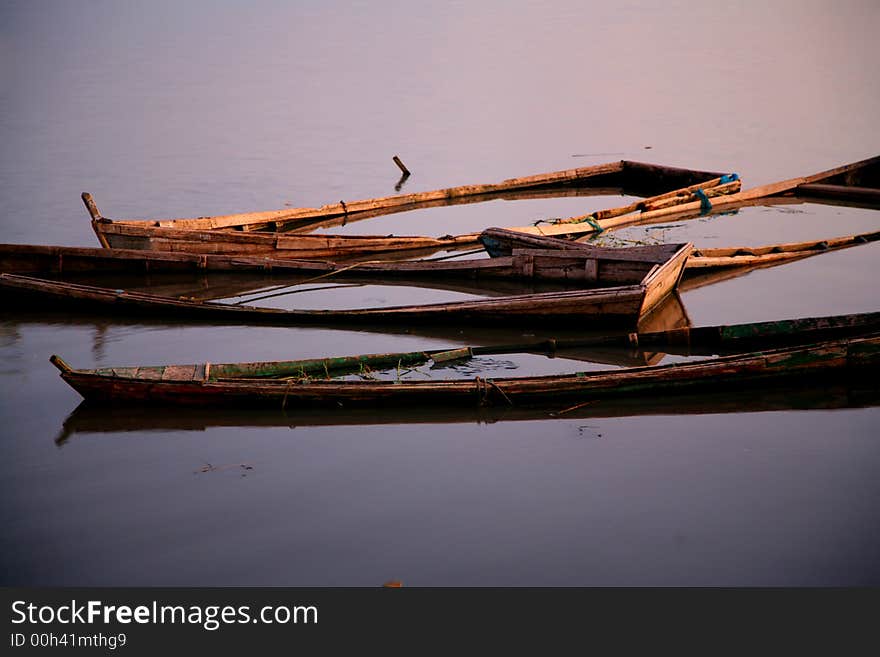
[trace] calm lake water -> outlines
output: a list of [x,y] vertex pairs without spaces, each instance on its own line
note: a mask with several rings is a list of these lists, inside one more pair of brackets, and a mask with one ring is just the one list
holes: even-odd
[[[80,398],[58,378],[47,357],[56,352],[77,367],[256,360],[427,348],[524,337],[523,330],[492,336],[471,330],[402,329],[392,333],[296,328],[207,327],[71,315],[20,315],[0,315],[0,555],[4,585],[377,585],[394,578],[408,585],[880,585],[880,408],[854,391],[831,388],[629,407],[580,417],[366,412],[355,414],[77,409]],[[447,2],[266,2],[5,2],[0,5],[0,241],[95,246],[79,193],[89,190],[110,217],[180,217],[321,204],[393,194],[399,173],[390,158],[397,153],[413,173],[401,191],[420,191],[624,159],[739,173],[748,186],[815,172],[879,153],[880,79],[876,76],[880,6],[874,0],[834,2]],[[880,310],[876,243],[753,273],[680,295],[692,325]],[[743,209],[737,214],[616,232],[602,239],[747,246],[876,230],[877,211],[812,204]],[[583,213],[626,201],[614,196],[485,203],[378,218],[345,227],[342,232],[440,235]],[[456,293],[371,286],[341,290],[338,305],[372,305],[452,298]],[[548,371],[570,362],[502,357],[483,365],[509,374]],[[324,303],[304,296],[287,298],[288,306]]]

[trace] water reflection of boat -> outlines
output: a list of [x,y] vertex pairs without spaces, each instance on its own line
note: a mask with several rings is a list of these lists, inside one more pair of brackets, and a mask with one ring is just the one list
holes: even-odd
[[[171,412],[157,413],[152,409],[140,407],[116,407],[82,402],[66,419],[55,441],[61,446],[76,436],[185,432],[202,432],[217,428],[290,428],[380,425],[411,425],[462,423],[486,423],[562,419],[619,418],[639,416],[672,416],[861,408],[880,406],[880,386],[875,379],[810,388],[772,386],[721,392],[647,396],[636,399],[600,400],[575,408],[563,403],[529,408],[504,406],[459,408],[407,407],[398,409],[372,408],[305,409],[292,414],[280,409],[178,408]],[[165,435],[165,439],[176,440],[181,436]]]

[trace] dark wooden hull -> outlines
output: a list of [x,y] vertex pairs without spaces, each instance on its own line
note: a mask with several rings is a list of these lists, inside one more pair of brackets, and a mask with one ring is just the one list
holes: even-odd
[[[284,259],[255,256],[233,256],[136,250],[34,245],[0,244],[0,273],[69,275],[91,273],[105,275],[113,273],[136,274],[176,273],[213,271],[285,274],[308,276],[333,275],[335,280],[344,273],[379,280],[400,278],[406,280],[443,278],[486,279],[509,279],[578,282],[605,285],[641,282],[655,264],[662,264],[676,255],[683,245],[675,244],[617,249],[607,249],[585,245],[576,250],[566,251],[554,249],[531,253],[523,251],[503,257],[460,260],[431,260],[343,263],[322,260]],[[589,276],[586,260],[596,260],[595,273]]]
[[[594,285],[634,280],[631,284],[510,296],[446,303],[349,310],[287,310],[199,301],[1,273],[0,288],[9,302],[39,306],[65,304],[81,310],[101,309],[135,314],[198,318],[210,321],[272,325],[360,323],[365,324],[407,322],[452,323],[472,322],[484,324],[511,322],[520,325],[578,322],[585,328],[593,326],[635,326],[641,316],[649,313],[673,292],[679,281],[692,244],[652,246],[649,257],[641,252],[627,256],[621,249],[600,258],[572,259],[555,251],[515,254],[508,263],[502,263],[502,272],[524,278],[542,276]],[[490,259],[471,265],[460,263],[463,270],[494,269]],[[436,270],[423,264],[423,273]]]
[[669,365],[556,376],[434,381],[375,381],[212,379],[200,366],[177,366],[165,369],[161,379],[139,379],[138,368],[113,369],[92,371],[63,368],[62,378],[89,401],[184,405],[261,405],[294,409],[299,407],[377,405],[382,406],[424,403],[447,405],[516,405],[566,400],[584,403],[593,399],[725,389],[781,381],[804,383],[875,371],[880,361],[880,336],[875,335]]
[[[801,242],[784,243],[753,247],[695,248],[687,259],[683,280],[689,283],[683,289],[691,289],[739,275],[755,269],[771,267],[830,252],[863,245],[880,240],[880,231],[861,234]],[[480,241],[492,258],[506,258],[519,249],[556,249],[569,253],[576,253],[582,249],[591,250],[598,248],[588,244],[564,239],[524,234],[500,228],[489,228],[481,234]]]
[[563,419],[611,418],[645,416],[670,416],[840,409],[874,407],[880,405],[880,386],[868,372],[866,376],[852,376],[820,386],[800,386],[773,381],[766,385],[753,385],[746,388],[669,394],[664,393],[596,400],[584,405],[549,399],[543,404],[524,406],[476,406],[408,405],[400,407],[368,407],[298,408],[294,411],[278,408],[197,406],[177,407],[173,413],[157,413],[155,408],[148,405],[120,405],[83,401],[66,419],[55,441],[60,445],[78,436],[112,435],[116,437],[129,433],[162,432],[202,432],[215,428],[283,428],[292,431],[305,427],[466,423],[486,423]]
[[597,326],[635,326],[646,299],[646,288],[640,285],[561,292],[543,293],[436,304],[348,310],[287,310],[181,299],[4,274],[0,274],[0,288],[7,303],[25,307],[60,306],[83,312],[105,312],[115,315],[123,314],[198,320],[219,323],[259,325],[322,325],[326,326],[389,323],[453,323],[472,322],[487,325],[511,323],[518,325],[565,323],[577,323],[585,329]]

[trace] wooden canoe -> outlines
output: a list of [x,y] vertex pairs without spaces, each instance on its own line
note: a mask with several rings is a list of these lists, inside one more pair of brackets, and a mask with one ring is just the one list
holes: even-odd
[[[639,319],[661,303],[678,286],[692,244],[640,248],[628,257],[618,249],[602,258],[586,258],[566,275],[580,277],[586,287],[581,289],[432,304],[348,310],[287,310],[181,299],[3,273],[0,277],[0,288],[9,301],[35,306],[64,304],[79,309],[103,309],[112,312],[194,318],[222,322],[280,325],[310,324],[327,325],[345,324],[470,322],[488,324],[511,322],[520,325],[575,322],[581,328],[614,325],[635,326]],[[559,257],[559,252],[527,251],[514,255],[522,276],[529,277],[537,270],[567,268],[572,260]],[[587,287],[604,284],[610,287]],[[624,280],[635,281],[621,285]]]
[[[581,244],[576,250],[517,248],[516,255],[511,251],[506,257],[456,260],[370,261],[354,263],[319,260],[285,259],[254,256],[237,256],[115,249],[34,245],[0,244],[0,273],[71,275],[87,273],[99,274],[220,271],[287,274],[309,276],[333,275],[333,279],[345,272],[382,279],[397,278],[456,278],[483,279],[516,278],[555,281],[592,282],[600,285],[640,282],[653,264],[662,264],[675,255],[682,245],[659,245],[619,248],[607,248]],[[587,260],[595,260],[595,280],[589,280]]]
[[[694,248],[686,264],[686,270],[741,268],[769,266],[833,251],[862,245],[880,240],[880,231],[818,240],[775,244],[756,247]],[[585,247],[597,248],[585,243],[537,235],[529,235],[507,229],[489,228],[481,234],[480,240],[491,257],[509,257],[515,251],[521,249],[558,249],[573,252]]]
[[[674,364],[605,371],[581,372],[568,375],[460,380],[339,381],[330,379],[318,380],[309,377],[272,379],[251,376],[266,369],[269,364],[175,365],[151,367],[127,367],[75,370],[54,354],[50,360],[61,372],[61,377],[83,397],[92,402],[197,405],[263,405],[292,409],[317,406],[402,405],[421,403],[456,405],[522,405],[567,399],[584,403],[594,399],[727,389],[779,381],[796,382],[801,385],[818,382],[823,385],[839,377],[854,377],[875,374],[880,360],[880,334],[864,336]],[[287,371],[290,377],[297,377],[296,369]],[[271,366],[276,373],[284,367]]]
[[545,403],[526,406],[448,406],[428,405],[296,408],[295,413],[282,408],[205,406],[177,406],[172,413],[157,413],[156,408],[148,405],[120,405],[83,401],[66,418],[54,442],[60,446],[78,438],[93,439],[103,435],[115,440],[133,432],[143,439],[143,432],[202,432],[214,428],[282,428],[292,431],[307,427],[472,423],[491,424],[507,422],[562,419],[572,420],[663,415],[667,416],[842,409],[880,406],[880,387],[875,381],[860,379],[849,382],[845,380],[809,387],[777,381],[734,390],[683,392],[674,395],[664,394],[590,400],[588,404],[549,399]]
[[[528,278],[578,280],[579,276],[572,270],[583,267],[583,258],[619,260],[627,254],[656,255],[656,263],[671,254],[665,245],[618,249],[598,247],[588,243],[527,234],[500,228],[490,228],[480,233],[479,240],[493,259],[380,261],[340,262],[255,256],[204,254],[126,249],[13,244],[0,244],[0,273],[35,274],[129,273],[190,272],[217,271],[289,274],[307,276],[334,275],[349,271],[365,277],[398,278],[467,277],[472,279],[522,277],[524,250],[558,250],[569,253],[571,267],[553,267],[541,262]],[[809,241],[774,244],[755,247],[694,247],[686,265],[687,270],[763,266],[798,259],[880,240],[880,231]],[[519,258],[513,257],[514,250],[518,250]]]
[[112,220],[101,217],[90,194],[84,193],[84,201],[92,217],[110,223],[192,230],[306,230],[356,221],[363,218],[432,207],[501,199],[536,198],[567,195],[624,194],[646,196],[709,180],[723,174],[623,160],[608,163],[508,179],[497,183],[467,185],[416,193],[361,200],[340,201],[317,208],[293,208],[217,216],[170,219],[122,219]]
[[720,212],[726,212],[744,206],[757,204],[784,196],[801,196],[815,202],[850,200],[860,202],[880,196],[880,155],[809,175],[776,182],[729,194],[693,201],[680,202],[663,207],[626,206],[626,212],[604,211],[532,226],[515,227],[516,231],[552,237],[586,235],[629,225],[638,225],[692,218]]
[[[689,200],[696,183],[718,183],[724,174],[670,168],[627,161],[516,179],[492,186],[480,185],[427,192],[420,202],[411,195],[338,204],[318,209],[299,209],[307,214],[287,217],[289,211],[168,220],[114,220],[102,217],[90,194],[84,194],[83,199],[91,216],[93,229],[103,247],[213,254],[272,255],[277,258],[339,258],[427,249],[454,249],[473,244],[477,239],[477,233],[436,237],[414,236],[350,236],[326,234],[303,234],[296,231],[350,221],[358,216],[354,208],[361,208],[359,218],[465,201],[472,202],[494,198],[509,184],[512,195],[519,190],[531,193],[564,182],[570,185],[583,184],[585,180],[604,185],[615,179],[657,195],[653,204],[639,203],[543,225],[514,227],[515,231],[547,236],[582,235],[627,225],[691,218],[802,193],[815,201],[848,199],[846,188],[855,202],[870,197],[870,185],[876,185],[880,160],[879,156],[809,175],[740,191],[729,183],[717,185],[724,192],[709,202]],[[286,222],[307,221],[289,233],[248,233],[244,229],[284,226]]]
[[595,193],[655,194],[715,179],[722,174],[633,162],[621,161],[612,163],[518,178],[490,185],[471,185],[428,192],[360,201],[341,202],[319,208],[306,208],[189,219],[149,220],[111,219],[102,216],[90,194],[84,192],[83,200],[91,217],[93,229],[103,247],[216,254],[271,255],[280,258],[339,258],[357,255],[428,249],[452,249],[477,242],[478,233],[440,237],[380,235],[358,236],[323,234],[307,234],[302,231],[349,222],[368,217],[429,207],[486,201],[501,198],[565,195],[571,190],[591,190]]

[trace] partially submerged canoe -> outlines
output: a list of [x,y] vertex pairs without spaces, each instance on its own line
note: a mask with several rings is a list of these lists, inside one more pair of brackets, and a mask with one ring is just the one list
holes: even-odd
[[[457,406],[419,405],[298,407],[293,417],[283,409],[212,406],[178,407],[174,413],[157,413],[148,406],[105,405],[100,397],[95,402],[83,401],[66,420],[56,442],[61,445],[74,434],[155,430],[203,430],[209,427],[272,426],[284,427],[465,422],[492,422],[542,419],[757,412],[875,406],[880,404],[880,385],[875,377],[829,377],[819,386],[805,387],[794,381],[768,380],[769,386],[755,382],[739,389],[682,390],[671,396],[666,390],[630,397],[604,397],[573,404],[571,400],[548,397],[544,403],[527,406],[487,406],[469,405]],[[379,354],[270,363],[197,366],[211,376],[254,378],[281,377],[287,373],[331,376],[365,367],[394,367],[405,362],[415,364],[431,361],[455,351],[466,351],[472,356],[517,352],[547,353],[570,359],[574,349],[595,348],[618,352],[622,363],[635,346],[637,351],[657,347],[671,353],[711,352],[720,353],[808,344],[880,331],[880,313],[776,321],[624,335],[542,341],[391,354]],[[53,359],[64,373],[68,367],[61,359]],[[101,373],[121,372],[123,368],[110,368]]]
[[[454,260],[370,261],[356,263],[321,260],[286,259],[257,256],[202,255],[187,253],[34,245],[0,244],[0,273],[71,275],[89,273],[96,274],[223,271],[289,274],[300,274],[305,276],[336,275],[346,272],[381,279],[402,277],[491,279],[510,278],[545,280],[585,281],[601,285],[639,282],[654,264],[662,264],[675,255],[682,245],[656,245],[621,248],[607,248],[581,244],[576,250],[562,250],[540,246],[536,249],[525,247],[504,257]],[[596,260],[595,266],[587,267],[587,260]],[[595,276],[586,275],[591,268],[595,270]]]
[[[627,254],[657,254],[657,263],[668,250],[665,245],[618,249],[595,246],[589,243],[527,234],[500,228],[488,228],[478,238],[492,259],[436,260],[337,262],[326,260],[289,259],[260,256],[226,255],[126,249],[13,244],[0,244],[0,273],[30,274],[139,273],[221,271],[290,274],[309,276],[328,275],[336,276],[344,272],[383,279],[398,278],[464,277],[473,279],[522,278],[527,268],[523,266],[526,250],[561,251],[555,263],[547,256],[538,256],[529,278],[541,280],[579,280],[584,258],[613,261],[628,258]],[[754,247],[694,247],[687,261],[686,270],[766,266],[865,244],[880,240],[880,231],[808,241],[773,244]],[[567,256],[571,264],[562,265]]]
[[[749,268],[779,264],[837,250],[858,246],[880,240],[880,231],[818,240],[784,243],[753,247],[694,248],[686,264],[686,270],[724,269],[731,268]],[[506,229],[490,228],[481,233],[480,241],[490,256],[504,258],[521,249],[556,249],[573,253],[585,249],[598,248],[586,243],[538,235],[530,235]]]
[[487,185],[472,185],[391,197],[338,203],[318,208],[306,208],[189,219],[150,220],[110,219],[102,216],[90,194],[84,192],[83,199],[92,220],[92,227],[103,247],[200,253],[260,255],[269,254],[279,258],[339,258],[362,254],[390,252],[406,250],[456,248],[476,242],[478,233],[440,237],[382,235],[352,236],[325,234],[304,234],[303,231],[380,215],[442,205],[477,202],[502,198],[533,197],[537,192],[551,195],[560,190],[592,190],[596,193],[656,194],[716,179],[723,174],[627,161],[535,175]]
[[[582,403],[604,398],[727,389],[779,381],[826,384],[836,378],[875,375],[880,359],[880,333],[864,336],[674,364],[549,376],[486,378],[450,380],[344,381],[297,376],[296,364],[217,364],[106,368],[91,370],[74,369],[56,355],[49,360],[61,371],[62,378],[87,400],[97,402],[196,405],[238,405],[273,406],[287,409],[333,406],[435,404],[458,405],[523,405],[568,399]],[[255,375],[270,367],[275,375],[286,369],[290,378],[270,379]]]
[[[616,249],[601,258],[589,257],[573,262],[556,251],[549,252],[527,251],[516,256],[521,275],[528,278],[543,267],[557,271],[566,270],[566,275],[580,278],[586,286],[580,289],[431,304],[347,310],[288,310],[182,299],[10,274],[0,274],[0,289],[9,302],[17,302],[36,307],[65,305],[80,309],[101,309],[117,314],[123,313],[192,318],[221,322],[279,325],[314,324],[323,325],[397,323],[462,323],[536,325],[572,323],[585,330],[595,326],[635,326],[641,316],[646,315],[674,291],[680,280],[692,245],[688,243],[638,249],[626,256],[625,249]],[[585,287],[604,284],[610,287]]]
[[54,442],[61,446],[78,437],[95,439],[102,434],[115,441],[130,432],[137,432],[139,439],[145,431],[203,432],[211,428],[278,427],[292,432],[305,427],[479,423],[565,419],[571,420],[661,415],[666,416],[793,411],[807,411],[875,407],[880,405],[880,384],[862,376],[850,382],[846,380],[830,381],[820,386],[806,387],[778,381],[736,389],[681,392],[674,395],[664,393],[592,400],[588,403],[548,399],[545,403],[526,406],[442,406],[438,405],[372,406],[297,408],[295,413],[280,408],[208,406],[176,406],[173,413],[157,413],[155,407],[148,405],[121,405],[82,401],[65,420]]
[[[381,235],[353,236],[296,232],[372,216],[460,202],[475,202],[499,197],[500,189],[510,189],[512,194],[550,188],[561,183],[570,185],[623,183],[634,179],[633,186],[657,195],[650,203],[641,202],[546,224],[516,227],[512,230],[538,235],[556,236],[588,234],[621,226],[695,217],[802,193],[814,200],[846,200],[848,189],[854,202],[872,198],[871,190],[880,185],[880,156],[812,174],[740,191],[738,179],[726,182],[732,175],[666,167],[626,161],[523,178],[492,185],[478,185],[407,195],[289,211],[167,220],[113,220],[102,216],[89,193],[82,195],[102,247],[215,254],[271,255],[277,258],[323,258],[338,259],[373,254],[428,249],[457,249],[476,242],[478,233],[434,237]],[[247,232],[253,229],[287,228],[298,225],[289,232]],[[700,200],[692,200],[698,187]]]
[[880,194],[880,155],[866,159],[846,164],[813,174],[781,181],[711,198],[704,193],[699,200],[680,202],[661,208],[637,206],[625,208],[628,212],[601,211],[582,216],[558,220],[533,226],[517,227],[517,231],[546,236],[586,235],[629,225],[638,225],[685,219],[723,212],[777,198],[799,195],[820,202],[827,200],[834,202],[849,199],[857,203],[873,199],[874,203]]
[[364,218],[431,207],[502,199],[535,198],[564,195],[574,191],[576,195],[613,194],[652,195],[719,177],[719,173],[622,160],[608,163],[508,179],[497,183],[474,184],[415,193],[361,200],[340,201],[317,208],[293,208],[217,216],[170,219],[102,219],[89,193],[84,194],[84,202],[95,219],[101,218],[104,222],[146,227],[174,228],[188,230],[306,230],[355,221]]

